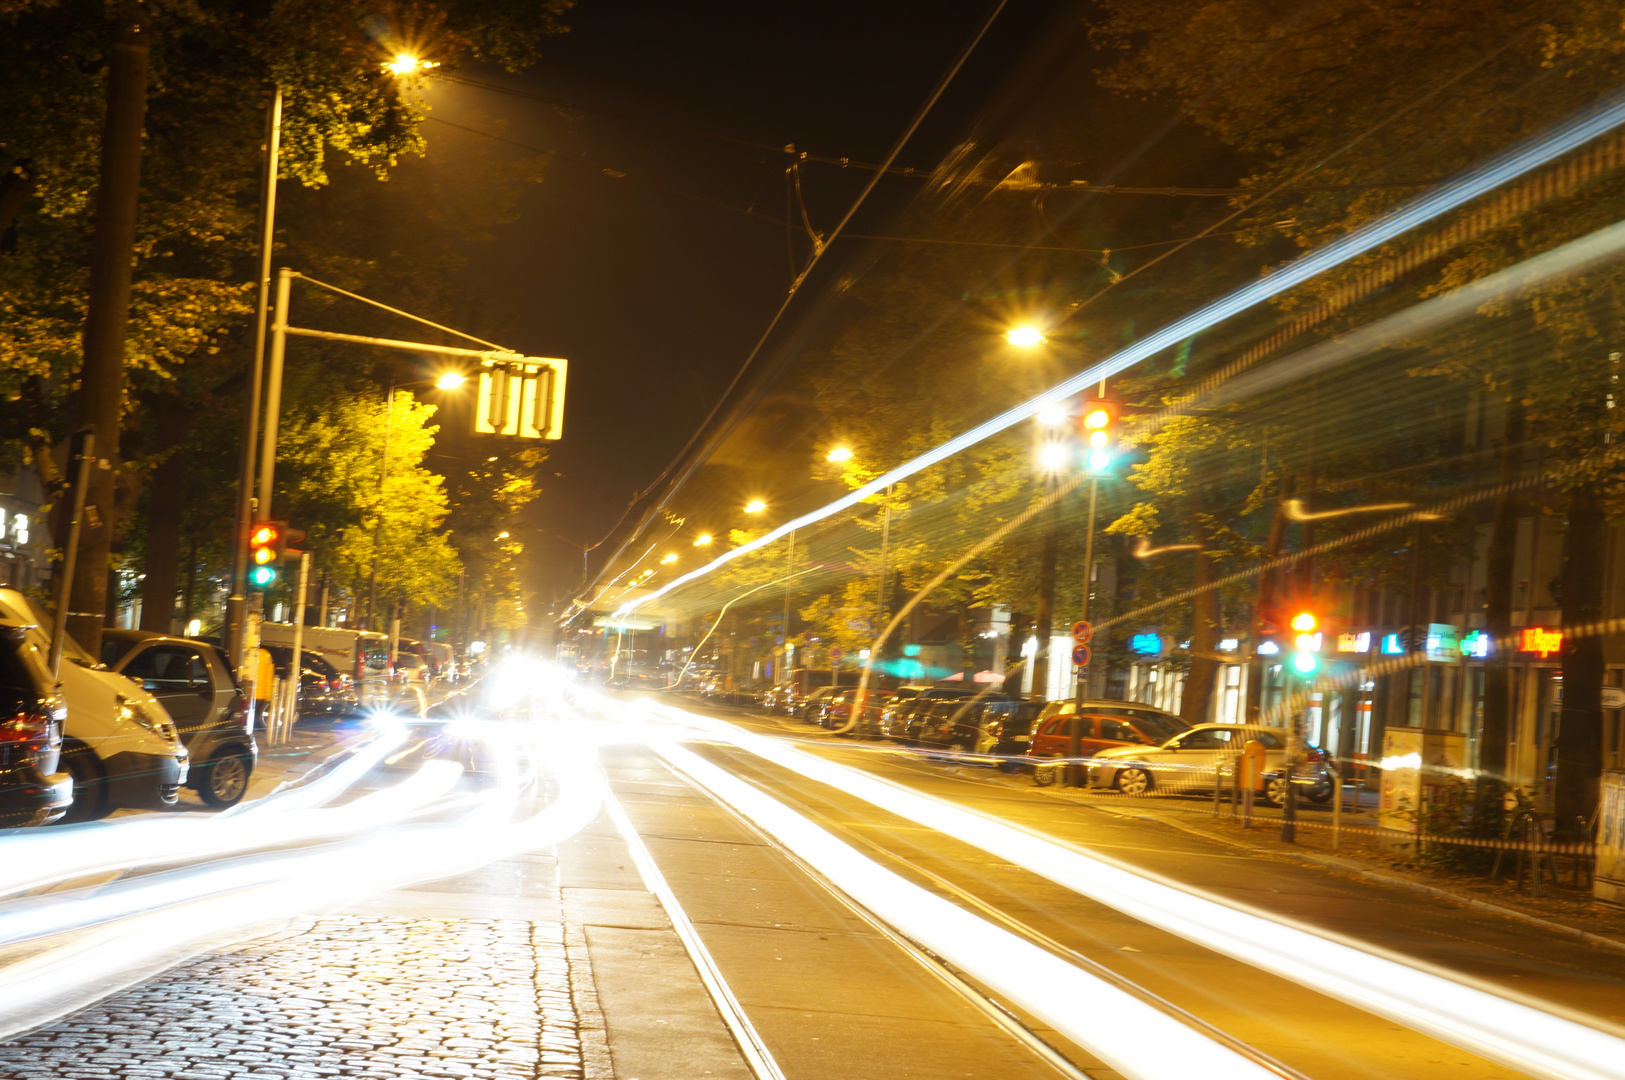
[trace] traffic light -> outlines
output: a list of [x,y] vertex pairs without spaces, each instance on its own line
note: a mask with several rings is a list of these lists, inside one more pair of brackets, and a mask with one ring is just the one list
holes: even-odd
[[1322,634],[1318,631],[1319,621],[1312,612],[1302,611],[1293,616],[1290,623],[1291,627],[1296,633],[1295,645],[1296,649],[1292,662],[1294,670],[1305,677],[1313,677],[1320,665],[1320,652],[1322,645]]
[[261,522],[253,525],[250,535],[250,564],[248,572],[248,582],[251,587],[263,589],[268,588],[277,582],[285,555],[286,525],[280,522]]
[[1085,400],[1078,414],[1078,420],[1085,467],[1088,473],[1099,475],[1108,473],[1115,462],[1119,452],[1118,439],[1119,403],[1101,399]]

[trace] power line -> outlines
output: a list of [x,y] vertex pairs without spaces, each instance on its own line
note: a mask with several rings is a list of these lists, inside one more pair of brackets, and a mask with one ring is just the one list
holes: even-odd
[[[826,240],[816,244],[806,265],[792,283],[788,293],[729,384],[695,433],[666,468],[645,491],[650,492],[671,475],[674,466],[688,456],[756,360],[831,242],[839,236],[874,189],[884,172],[876,171]],[[882,164],[883,169],[891,166],[1006,6],[1009,0],[997,0],[992,9],[901,134]],[[695,455],[633,531],[605,564],[606,568],[614,563],[634,537],[642,532],[654,515],[659,513],[706,459],[719,440],[732,430],[733,424],[723,424],[711,437],[704,452]]]

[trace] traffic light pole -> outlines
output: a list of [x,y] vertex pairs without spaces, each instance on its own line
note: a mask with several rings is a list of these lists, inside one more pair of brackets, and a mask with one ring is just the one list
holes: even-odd
[[[1087,786],[1081,761],[1082,751],[1082,707],[1087,694],[1089,664],[1078,665],[1073,716],[1068,729],[1068,782],[1070,786],[1079,787]],[[1093,576],[1095,525],[1099,477],[1091,475],[1089,489],[1089,504],[1086,529],[1086,540],[1080,621],[1089,622]]]
[[282,96],[279,85],[274,92],[268,125],[266,166],[262,205],[256,321],[240,465],[238,503],[232,549],[232,575],[226,613],[226,634],[228,658],[234,670],[242,673],[246,662],[245,635],[248,614],[246,577],[248,569],[248,537],[254,521],[254,483],[256,471],[256,450],[265,354],[267,316],[274,237],[276,193],[279,159]]

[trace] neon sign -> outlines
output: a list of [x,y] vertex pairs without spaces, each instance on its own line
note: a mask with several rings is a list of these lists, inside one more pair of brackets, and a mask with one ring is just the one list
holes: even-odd
[[1563,630],[1551,630],[1541,627],[1527,627],[1521,630],[1520,643],[1520,651],[1537,654],[1543,659],[1559,651],[1563,640]]

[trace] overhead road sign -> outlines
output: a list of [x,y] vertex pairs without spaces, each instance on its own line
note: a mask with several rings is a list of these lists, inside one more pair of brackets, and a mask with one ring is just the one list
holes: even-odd
[[474,428],[475,433],[513,436],[525,439],[558,440],[562,434],[567,361],[562,359],[482,354]]

